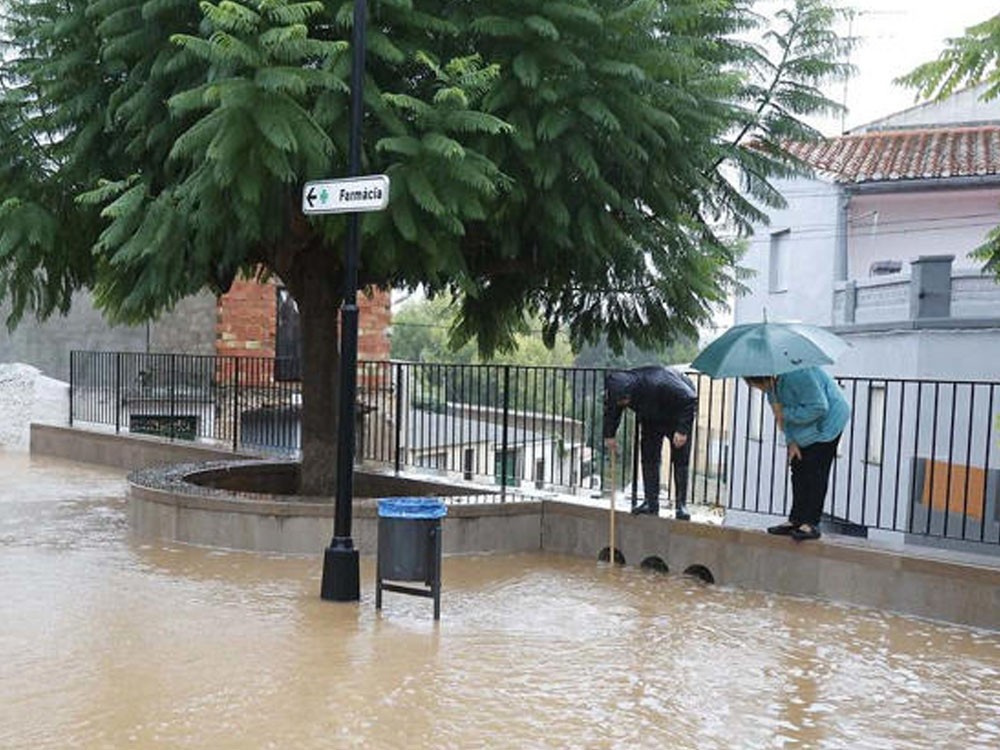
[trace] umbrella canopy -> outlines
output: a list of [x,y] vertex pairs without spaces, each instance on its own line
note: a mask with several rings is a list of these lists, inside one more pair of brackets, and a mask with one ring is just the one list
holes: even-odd
[[706,347],[690,364],[693,368],[714,377],[771,376],[811,366],[830,364],[836,360],[848,346],[844,340],[824,329],[807,324],[762,322],[734,326]]

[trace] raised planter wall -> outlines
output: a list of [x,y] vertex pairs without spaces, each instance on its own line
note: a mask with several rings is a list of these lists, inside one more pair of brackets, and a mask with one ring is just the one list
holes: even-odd
[[[1000,630],[1000,566],[973,557],[930,550],[887,550],[867,541],[833,537],[803,544],[757,531],[647,517],[633,517],[621,511],[616,515],[617,547],[629,566],[659,561],[673,573],[683,573],[698,565],[710,573],[716,583],[777,593],[808,596],[866,606],[960,624]],[[158,487],[134,474],[130,492],[130,521],[136,534],[184,543],[242,549],[319,555],[329,542],[333,526],[333,503],[292,501],[279,495],[254,498],[206,487]],[[446,554],[537,551],[596,559],[609,542],[608,510],[552,500],[534,500],[512,493],[507,502],[485,501],[482,497],[450,502],[444,525],[444,550]],[[32,425],[32,452],[126,468],[129,460],[183,461],[208,460],[210,456],[191,454],[194,446],[162,445],[159,453],[151,440]],[[375,554],[377,521],[375,499],[356,499],[354,504],[352,536],[361,554]],[[417,481],[430,491],[445,484]],[[394,477],[382,476],[386,488]]]

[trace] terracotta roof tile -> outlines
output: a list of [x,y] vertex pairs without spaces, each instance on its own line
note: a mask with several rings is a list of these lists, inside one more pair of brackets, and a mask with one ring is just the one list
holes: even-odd
[[1000,174],[1000,124],[983,126],[877,131],[844,136],[814,143],[792,143],[788,151],[820,171],[831,175],[839,183],[855,183],[995,175]]

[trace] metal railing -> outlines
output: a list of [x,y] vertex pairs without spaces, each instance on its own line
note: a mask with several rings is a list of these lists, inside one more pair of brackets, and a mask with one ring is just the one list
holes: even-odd
[[[357,458],[395,468],[493,484],[503,492],[515,486],[559,493],[598,496],[611,479],[601,433],[604,369],[487,365],[451,365],[379,361],[358,363]],[[839,445],[825,508],[832,520],[849,532],[892,531],[908,537],[1000,545],[1000,391],[1000,383],[839,377],[853,414]],[[298,383],[280,379],[287,363],[270,358],[201,356],[78,351],[71,354],[71,421],[261,452],[296,455],[300,447],[301,396]],[[784,445],[762,395],[736,380],[717,380],[689,372],[700,393],[689,471],[689,502],[723,507],[729,511],[787,515],[792,501]],[[613,481],[635,500],[642,495],[638,453],[639,428],[628,410],[618,438],[622,456]],[[662,493],[674,494],[668,455],[664,455]]]

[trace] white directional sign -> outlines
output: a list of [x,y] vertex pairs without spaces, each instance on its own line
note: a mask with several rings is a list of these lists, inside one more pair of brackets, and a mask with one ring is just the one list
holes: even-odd
[[367,212],[383,210],[387,205],[389,197],[390,181],[387,175],[371,175],[349,178],[315,181],[306,183],[303,190],[302,208],[303,214],[344,213]]

